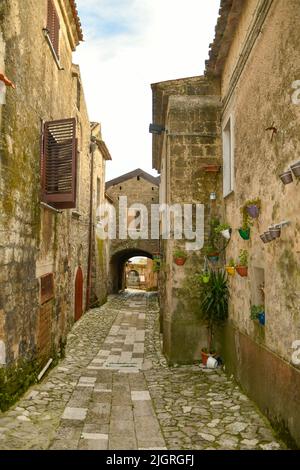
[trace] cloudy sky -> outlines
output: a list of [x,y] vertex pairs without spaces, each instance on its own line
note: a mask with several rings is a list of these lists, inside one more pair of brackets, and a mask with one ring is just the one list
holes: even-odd
[[115,177],[139,167],[155,175],[151,163],[152,158],[151,137],[148,130],[152,115],[152,97],[150,85],[161,81],[199,75],[203,73],[205,60],[207,59],[209,43],[213,40],[220,0],[77,0],[78,7],[83,27],[85,42],[81,44],[74,56],[74,62],[80,65],[90,120],[101,122],[103,137],[111,153],[113,160],[107,164],[107,180]]

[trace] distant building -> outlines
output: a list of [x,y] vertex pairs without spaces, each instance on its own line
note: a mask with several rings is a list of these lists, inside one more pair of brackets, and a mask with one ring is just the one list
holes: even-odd
[[158,287],[157,272],[155,272],[155,266],[152,260],[148,258],[140,258],[142,259],[129,260],[126,266],[126,288],[134,288],[143,290],[148,291],[156,291]]

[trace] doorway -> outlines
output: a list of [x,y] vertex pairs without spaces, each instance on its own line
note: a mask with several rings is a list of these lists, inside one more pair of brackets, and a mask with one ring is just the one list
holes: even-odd
[[81,267],[78,267],[75,282],[75,322],[79,320],[81,317],[83,313],[83,275]]

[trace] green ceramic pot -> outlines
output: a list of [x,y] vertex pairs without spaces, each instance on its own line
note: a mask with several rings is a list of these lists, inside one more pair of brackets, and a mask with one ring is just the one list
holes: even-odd
[[239,233],[242,239],[247,240],[251,239],[250,238],[250,229],[249,227],[246,229],[239,229]]
[[209,274],[207,275],[203,275],[202,278],[201,277],[203,283],[206,284],[208,283],[210,279],[210,275]]

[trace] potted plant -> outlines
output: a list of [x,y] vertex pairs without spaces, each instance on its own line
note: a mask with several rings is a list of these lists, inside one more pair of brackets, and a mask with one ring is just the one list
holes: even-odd
[[242,225],[240,229],[238,230],[240,235],[242,239],[247,240],[251,239],[250,238],[250,228],[252,224],[252,222],[248,213],[244,210],[244,206],[242,209],[241,207],[242,219]]
[[229,240],[231,237],[232,230],[229,224],[225,223],[223,224],[219,224],[215,229],[215,233],[217,234],[221,234],[225,239]]
[[201,276],[201,281],[205,284],[207,284],[209,282],[210,278],[210,272],[208,271],[204,271],[202,275]]
[[186,253],[184,251],[177,249],[179,250],[175,250],[173,256],[174,256],[174,260],[176,265],[181,266],[185,264],[187,257]]
[[255,198],[257,199],[249,200],[244,204],[243,209],[243,213],[245,210],[247,214],[253,219],[259,218],[258,217],[260,212],[261,206],[261,201],[259,198]]
[[155,272],[159,272],[161,268],[161,259],[158,257],[154,257],[153,260],[152,271]]
[[226,266],[225,267],[226,272],[230,275],[233,276],[235,275],[235,263],[232,257],[229,261],[228,265]]
[[253,305],[251,308],[250,318],[253,320],[258,320],[261,325],[264,326],[265,326],[265,315],[264,306],[260,305],[259,306]]
[[236,266],[236,270],[241,277],[247,277],[248,275],[248,251],[246,250],[240,250],[239,260],[239,264],[240,265]]
[[209,282],[201,291],[200,296],[200,308],[199,312],[201,320],[206,324],[208,333],[207,340],[207,347],[202,349],[201,353],[202,359],[202,363],[206,365],[208,357],[215,355],[215,351],[213,345],[214,331],[217,326],[222,324],[228,318],[228,306],[229,292],[227,279],[224,271],[219,270],[215,272],[212,270]]
[[290,169],[281,174],[279,176],[283,184],[285,185],[289,184],[293,182],[293,174],[291,170]]
[[218,250],[212,245],[208,245],[205,249],[205,253],[207,257],[208,260],[213,263],[217,263],[219,260],[219,255],[220,255]]
[[212,164],[208,164],[204,166],[204,171],[208,173],[218,173],[220,171],[221,167],[220,165]]

